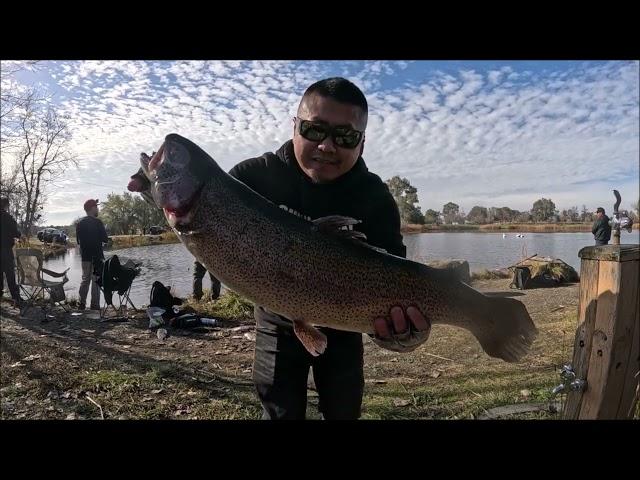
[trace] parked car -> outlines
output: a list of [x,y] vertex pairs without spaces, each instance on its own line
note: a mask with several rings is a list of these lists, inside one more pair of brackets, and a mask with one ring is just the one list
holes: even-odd
[[67,234],[61,230],[54,228],[46,228],[37,232],[37,238],[44,243],[57,243],[66,244],[68,240]]
[[154,235],[158,235],[165,232],[167,230],[163,227],[159,226],[151,226],[149,229],[149,234]]

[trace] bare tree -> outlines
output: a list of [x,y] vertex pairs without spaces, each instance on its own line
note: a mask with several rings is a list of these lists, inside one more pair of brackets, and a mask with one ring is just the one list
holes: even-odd
[[73,165],[77,166],[77,160],[70,150],[71,133],[68,126],[68,119],[59,115],[51,103],[43,104],[32,99],[28,101],[23,107],[19,125],[20,141],[20,149],[16,155],[20,179],[19,184],[25,199],[21,206],[24,212],[21,223],[24,235],[30,236],[31,228],[38,220],[44,205],[46,187],[62,175],[69,166]]
[[[41,111],[49,99],[37,89],[33,87],[21,84],[15,81],[15,74],[23,70],[35,70],[39,68],[38,61],[2,61],[0,67],[0,154],[2,158],[0,162],[0,188],[2,195],[9,198],[12,214],[23,227],[28,221],[25,208],[29,191],[28,186],[24,180],[23,167],[19,159],[23,157],[17,154],[26,152],[22,130],[26,123],[26,118],[35,116],[37,111]],[[32,213],[31,224],[38,221],[41,213]],[[42,204],[45,196],[39,195],[38,202]]]
[[20,121],[26,106],[48,101],[46,96],[34,87],[23,85],[14,80],[15,74],[23,70],[38,70],[38,61],[26,61],[18,62],[2,61],[0,67],[0,152],[5,154],[13,148],[19,148],[20,131],[19,130]]
[[26,196],[24,188],[22,184],[20,175],[21,170],[16,162],[10,170],[5,169],[2,174],[0,189],[3,197],[7,197],[9,199],[9,203],[11,210],[10,212],[19,224],[22,224],[24,220],[24,212],[20,206],[26,204]]

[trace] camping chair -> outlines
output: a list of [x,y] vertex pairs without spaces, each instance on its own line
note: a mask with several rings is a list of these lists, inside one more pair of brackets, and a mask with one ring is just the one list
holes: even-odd
[[[140,265],[129,259],[125,264],[121,264],[117,255],[114,255],[103,262],[97,262],[95,266],[98,281],[97,283],[101,290],[105,300],[105,305],[100,312],[100,318],[104,320],[108,309],[111,307],[117,316],[123,317],[128,302],[135,311],[137,309],[131,300],[129,296],[133,280],[140,272]],[[117,298],[118,302],[117,308],[114,302],[114,293]]]
[[[47,305],[56,304],[60,306],[68,313],[67,307],[61,302],[66,301],[66,295],[63,286],[69,280],[66,274],[69,268],[62,272],[56,272],[43,268],[43,255],[40,250],[31,248],[19,248],[15,250],[15,255],[18,274],[18,283],[20,288],[26,295],[25,306],[21,309],[21,313],[34,306],[37,297],[41,295],[44,301],[46,292],[48,295],[48,302],[45,301],[41,307],[46,316]],[[58,278],[62,277],[62,280],[57,281],[45,279],[45,274],[51,277]]]

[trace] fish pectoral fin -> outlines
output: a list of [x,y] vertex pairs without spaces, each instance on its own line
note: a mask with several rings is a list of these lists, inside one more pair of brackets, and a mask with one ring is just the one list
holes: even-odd
[[322,217],[312,220],[312,223],[321,231],[328,231],[330,232],[342,229],[350,229],[342,231],[353,231],[349,228],[352,226],[361,223],[361,221],[351,217],[336,215]]
[[327,337],[319,330],[308,323],[301,320],[293,320],[293,324],[294,332],[305,348],[312,356],[318,356],[325,351],[327,344]]

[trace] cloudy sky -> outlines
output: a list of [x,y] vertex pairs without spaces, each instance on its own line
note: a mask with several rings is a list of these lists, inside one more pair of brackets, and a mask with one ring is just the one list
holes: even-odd
[[451,200],[468,212],[473,205],[504,206],[527,211],[539,197],[551,198],[559,209],[585,205],[592,210],[601,205],[611,211],[614,187],[622,193],[624,209],[639,199],[639,62],[501,61],[337,61],[333,62],[233,61],[44,61],[37,72],[21,71],[15,80],[47,90],[72,121],[73,147],[81,165],[69,171],[57,190],[49,193],[45,224],[66,224],[83,214],[82,205],[87,198],[106,199],[107,194],[125,192],[129,176],[138,168],[139,152],[157,150],[165,135],[174,131],[198,143],[227,170],[240,160],[273,151],[292,136],[292,121],[301,95],[308,85],[319,79],[340,74],[360,85],[368,99],[370,112],[364,157],[370,169],[386,180],[395,174],[407,178],[417,188],[421,207],[439,210]]

